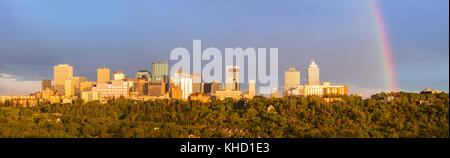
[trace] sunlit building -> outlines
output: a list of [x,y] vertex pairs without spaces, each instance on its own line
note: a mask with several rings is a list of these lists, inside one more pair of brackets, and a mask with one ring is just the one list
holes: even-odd
[[112,97],[117,98],[122,96],[126,98],[130,97],[129,96],[129,88],[130,86],[128,82],[121,80],[113,80],[107,83],[97,83],[96,87],[93,87],[92,91],[95,92],[99,92],[102,99],[103,98],[108,98]]
[[240,85],[239,81],[240,77],[240,68],[237,66],[227,66],[226,69],[226,75],[225,86],[225,90],[240,90]]
[[162,81],[166,83],[170,82],[169,81],[169,66],[168,62],[155,62],[153,63],[152,64],[152,81]]
[[299,86],[300,86],[300,72],[295,70],[295,68],[289,68],[289,71],[286,71],[285,74],[285,90],[288,90],[294,87]]
[[65,87],[66,79],[74,77],[73,76],[73,67],[69,65],[65,64],[60,65],[54,66],[54,74],[53,72],[54,78],[54,90],[56,90],[59,94],[60,95],[65,95]]
[[46,80],[42,80],[42,91],[43,91],[48,88],[51,89],[52,89],[51,80],[45,79]]
[[216,91],[214,95],[215,95],[217,99],[222,100],[228,98],[232,98],[234,100],[238,100],[242,98],[242,92],[239,90],[218,90],[220,91]]
[[136,73],[138,74],[135,75],[135,79],[138,80],[138,79],[141,80],[151,81],[151,73],[146,70],[142,70]]
[[166,95],[165,94],[166,89],[165,85],[167,85],[163,82],[161,81],[157,81],[153,82],[152,81],[148,82],[148,96],[152,96],[157,97]]
[[113,75],[113,80],[121,80],[126,79],[126,75],[121,71],[115,71]]
[[106,83],[110,81],[110,75],[111,77],[110,70],[110,69],[103,67],[98,69],[97,70],[97,83]]
[[171,79],[171,85],[177,86],[181,89],[182,93],[182,98],[184,99],[188,99],[188,98],[193,92],[193,80],[191,76],[185,72],[182,71],[182,69],[179,69],[178,71],[174,73],[173,77]]
[[308,85],[318,85],[320,84],[319,75],[320,73],[319,68],[315,63],[314,58],[312,61],[311,59],[311,63],[308,67],[307,72],[307,77]]

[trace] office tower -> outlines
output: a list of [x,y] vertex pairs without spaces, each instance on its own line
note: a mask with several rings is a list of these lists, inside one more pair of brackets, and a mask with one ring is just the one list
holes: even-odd
[[162,81],[166,83],[170,82],[169,81],[169,66],[168,62],[155,62],[153,63],[152,64],[152,81]]
[[65,86],[64,91],[65,89],[64,96],[69,97],[73,96],[74,94],[73,84],[72,81],[73,77],[69,78],[68,77],[65,81],[65,85],[64,83]]
[[47,88],[51,89],[51,80],[45,79],[46,80],[42,80],[42,91],[46,90]]
[[164,86],[167,85],[163,82],[162,81],[158,81],[152,82],[151,80],[148,84],[148,96],[153,96],[155,97],[164,96],[165,94],[166,87]]
[[78,76],[76,77],[72,77],[72,88],[74,93],[72,94],[74,95],[80,98],[81,98],[81,83],[83,83],[87,81],[87,77],[82,77]]
[[106,83],[110,81],[110,69],[108,69],[104,67],[103,67],[99,69],[97,69],[97,83]]
[[54,90],[55,90],[60,94],[58,95],[64,96],[65,94],[65,83],[67,78],[72,78],[73,76],[73,67],[69,65],[65,64],[61,64],[61,65],[54,66]]
[[249,83],[249,94],[251,97],[255,96],[256,93],[255,88],[255,81],[254,80],[250,80]]
[[142,79],[147,81],[151,81],[151,73],[146,70],[142,70],[136,73],[138,74],[135,75],[135,79],[139,79],[143,80]]
[[240,70],[238,66],[227,66],[226,69],[226,75],[225,86],[225,90],[240,90],[239,80],[240,74]]
[[174,75],[171,79],[171,84],[180,88],[182,92],[182,98],[184,99],[188,99],[188,97],[192,94],[193,88],[193,81],[191,75],[188,74],[179,69]]
[[311,64],[309,66],[307,70],[308,84],[309,85],[318,85],[320,84],[319,75],[319,68],[315,63],[314,58],[312,61],[311,59]]
[[136,79],[134,83],[134,91],[137,92],[138,97],[139,96],[148,95],[148,82],[150,82],[145,79]]
[[193,83],[193,93],[203,93],[202,82],[201,73],[194,73],[193,75],[192,73]]
[[300,86],[300,72],[295,70],[295,68],[289,68],[289,71],[285,71],[285,90],[288,90],[294,87]]
[[126,77],[124,73],[120,71],[115,71],[113,75],[113,80],[121,80],[126,79]]

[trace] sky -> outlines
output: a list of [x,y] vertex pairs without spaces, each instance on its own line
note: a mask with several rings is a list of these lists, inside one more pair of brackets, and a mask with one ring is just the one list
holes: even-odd
[[[387,90],[383,62],[378,49],[375,24],[368,0],[287,0],[283,1],[253,0],[244,1],[238,0],[219,1],[199,0],[148,1],[140,0],[119,1],[113,0],[84,0],[72,1],[50,0],[35,1],[25,0],[1,0],[0,5],[0,95],[27,94],[40,90],[41,79],[53,79],[53,66],[59,64],[69,64],[74,66],[75,76],[87,76],[90,81],[96,81],[96,69],[105,64],[114,71],[120,70],[132,78],[138,70],[151,70],[151,62],[168,61],[171,50],[177,47],[184,47],[192,51],[192,40],[202,40],[202,48],[215,47],[224,52],[224,48],[278,48],[279,55],[279,85],[284,85],[284,71],[293,66],[300,71],[302,84],[306,83],[306,68],[313,57],[320,68],[320,81],[329,81],[333,84],[345,84],[349,86],[349,92],[361,94],[365,96]],[[390,42],[398,87],[404,91],[418,92],[428,87],[449,92],[449,0],[379,0]]]

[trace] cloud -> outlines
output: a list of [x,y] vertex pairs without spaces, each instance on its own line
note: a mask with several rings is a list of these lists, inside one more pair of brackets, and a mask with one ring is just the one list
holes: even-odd
[[0,95],[27,95],[41,90],[41,81],[34,81],[18,80],[18,77],[13,75],[4,73],[0,73]]

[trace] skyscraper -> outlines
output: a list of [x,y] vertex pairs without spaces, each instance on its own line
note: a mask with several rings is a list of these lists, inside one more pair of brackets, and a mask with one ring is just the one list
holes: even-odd
[[226,75],[225,86],[225,90],[240,90],[239,80],[240,78],[240,70],[238,66],[227,66],[226,69]]
[[295,68],[289,68],[289,71],[285,71],[285,90],[288,90],[292,88],[300,85],[300,72],[295,70]]
[[308,79],[308,85],[318,85],[320,84],[319,75],[319,68],[315,63],[314,59],[312,59],[310,64],[307,70],[308,71],[307,75],[308,77],[307,81]]
[[61,65],[54,66],[54,88],[59,94],[60,95],[65,95],[65,85],[66,79],[74,77],[73,76],[73,67],[69,65],[65,64],[61,64]]
[[42,91],[43,91],[48,88],[51,89],[51,80],[45,79],[46,80],[42,80]]
[[162,81],[166,83],[170,82],[169,81],[169,67],[168,62],[155,62],[153,63],[152,64],[152,81]]
[[110,69],[108,69],[104,67],[103,67],[99,69],[97,69],[97,83],[106,83],[110,81]]

